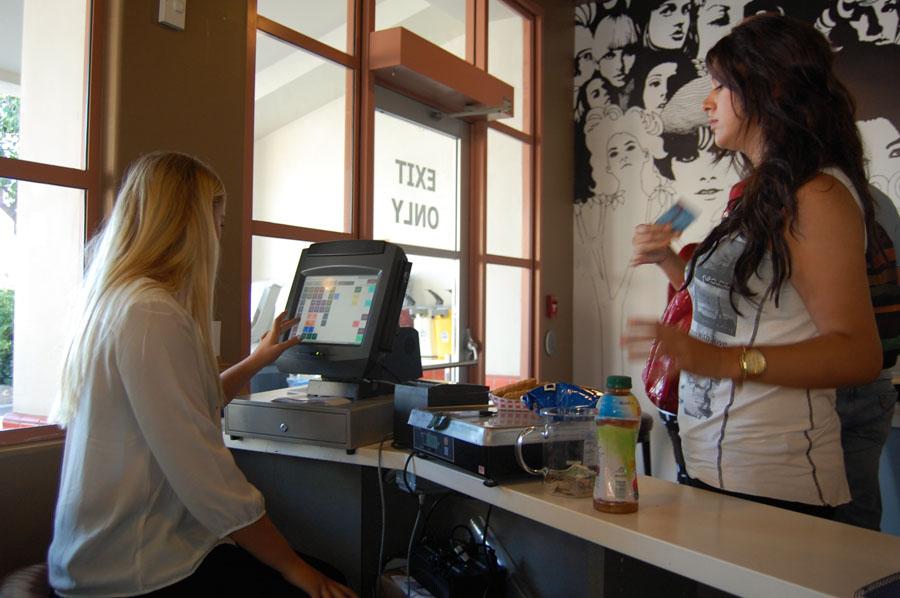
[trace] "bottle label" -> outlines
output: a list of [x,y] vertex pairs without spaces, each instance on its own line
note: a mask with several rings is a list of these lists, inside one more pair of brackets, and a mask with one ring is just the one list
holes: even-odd
[[598,417],[603,418],[640,419],[640,408],[639,403],[633,395],[629,394],[618,395],[607,393],[600,398],[598,405]]
[[597,436],[599,471],[595,480],[594,499],[606,502],[638,502],[635,451],[639,420],[629,420],[607,419],[602,417],[598,419]]

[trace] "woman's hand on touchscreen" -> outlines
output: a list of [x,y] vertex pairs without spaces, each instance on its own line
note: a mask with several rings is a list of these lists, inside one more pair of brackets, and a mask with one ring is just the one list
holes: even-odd
[[284,341],[279,340],[285,332],[291,329],[299,320],[299,318],[287,319],[287,312],[282,312],[275,317],[273,323],[272,328],[263,335],[254,353],[258,358],[266,364],[271,363],[287,349],[299,343],[299,338],[295,335],[290,337]]

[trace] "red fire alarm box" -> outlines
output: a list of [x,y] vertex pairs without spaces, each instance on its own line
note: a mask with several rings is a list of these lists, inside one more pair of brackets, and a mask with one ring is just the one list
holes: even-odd
[[552,318],[556,316],[558,312],[558,302],[556,296],[549,293],[546,297],[546,315],[548,318]]

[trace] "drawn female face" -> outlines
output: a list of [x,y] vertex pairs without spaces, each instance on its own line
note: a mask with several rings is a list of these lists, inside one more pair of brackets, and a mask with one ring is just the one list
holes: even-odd
[[737,179],[736,173],[732,169],[728,160],[723,160],[714,165],[715,154],[705,149],[699,149],[697,155],[690,158],[681,159],[673,157],[671,164],[674,177],[673,187],[677,195],[685,198],[693,205],[700,207],[706,203],[713,203],[720,204],[723,209],[731,187]]
[[647,29],[650,45],[662,49],[680,49],[684,45],[690,23],[690,16],[692,0],[666,0],[650,13],[650,17]]
[[611,136],[607,144],[606,157],[607,155],[607,171],[612,173],[622,182],[624,171],[640,165],[645,161],[646,155],[635,137],[628,133],[617,133]]
[[885,118],[878,118],[871,120],[857,122],[862,139],[866,156],[869,181],[888,195],[896,202],[900,202],[900,134],[891,121]]
[[723,37],[741,20],[746,0],[740,0],[736,2],[727,2],[723,0],[707,0],[698,4],[697,19],[697,32],[699,40],[697,59],[705,59],[707,51]]
[[648,73],[645,83],[643,93],[643,104],[645,109],[649,111],[657,111],[662,109],[665,105],[668,99],[668,80],[676,73],[677,65],[673,62],[665,62],[657,65]]
[[610,104],[608,95],[603,86],[603,80],[598,77],[588,82],[585,91],[586,99],[589,108],[601,108],[609,105]]
[[599,23],[595,32],[594,54],[597,59],[600,75],[614,88],[618,89],[624,87],[627,82],[635,61],[636,45],[632,43],[622,43],[622,38],[630,37],[630,28],[633,32],[633,24],[630,19],[622,18],[615,20],[611,18],[606,18]]
[[883,30],[881,43],[898,43],[898,37],[900,37],[900,2],[897,0],[880,0],[876,5],[877,15],[877,19]]
[[898,19],[898,10],[900,3],[898,0],[878,0],[871,6],[875,11],[875,17],[878,24],[880,26],[881,32],[875,42],[878,45],[890,44],[897,43],[898,31],[898,23],[900,23],[900,19]]
[[589,29],[581,25],[575,25],[575,33],[576,46],[574,86],[578,88],[591,78],[596,71],[597,66],[593,48],[593,37]]
[[633,66],[635,59],[635,53],[627,48],[620,48],[616,49],[608,49],[599,59],[599,70],[602,77],[611,85],[616,88],[622,88],[627,82],[628,76]]
[[576,68],[574,82],[576,88],[583,84],[595,73],[596,67],[596,61],[593,55],[592,49],[588,48],[580,52],[576,57]]
[[895,43],[898,32],[898,0],[876,0],[866,6],[858,6],[858,1],[850,1],[844,0],[844,9],[853,14],[850,21],[851,26],[856,30],[859,41],[873,43],[880,45]]

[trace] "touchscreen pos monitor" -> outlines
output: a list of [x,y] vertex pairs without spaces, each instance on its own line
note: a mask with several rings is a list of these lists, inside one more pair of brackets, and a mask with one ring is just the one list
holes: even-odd
[[308,394],[360,398],[392,393],[392,382],[404,382],[421,377],[421,361],[418,348],[418,335],[415,329],[399,329],[399,317],[408,284],[411,266],[401,247],[384,241],[346,240],[313,244],[302,252],[287,303],[288,315],[300,321],[281,340],[297,335],[301,342],[284,352],[276,361],[277,369],[287,373],[320,374],[323,380],[310,382]]

